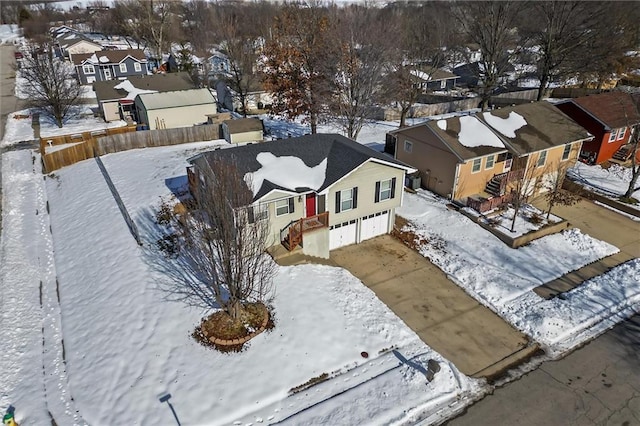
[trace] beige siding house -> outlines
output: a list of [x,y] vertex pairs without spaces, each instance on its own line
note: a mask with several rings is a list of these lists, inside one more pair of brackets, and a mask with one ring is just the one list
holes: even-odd
[[217,112],[215,99],[207,88],[187,90],[140,94],[136,96],[134,103],[139,123],[147,125],[151,129],[164,129],[191,126],[207,122],[208,116]]
[[254,192],[254,204],[250,207],[254,217],[270,221],[271,246],[282,244],[291,251],[300,246],[305,254],[328,258],[330,250],[388,233],[393,229],[396,208],[402,204],[404,176],[416,170],[408,166],[342,136],[333,134],[317,134],[282,140],[225,148],[198,155],[190,159],[189,177],[190,185],[201,185],[198,171],[200,167],[205,167],[209,158],[229,159],[235,162],[245,176],[251,176]]
[[416,168],[420,173],[422,186],[443,196],[480,210],[485,211],[509,201],[513,196],[512,190],[515,182],[527,179],[531,187],[538,191],[544,190],[544,185],[538,184],[563,169],[562,164],[576,161],[583,141],[589,140],[593,137],[584,129],[548,102],[536,102],[487,112],[430,121],[422,124],[390,132],[390,138],[395,141],[395,158]]

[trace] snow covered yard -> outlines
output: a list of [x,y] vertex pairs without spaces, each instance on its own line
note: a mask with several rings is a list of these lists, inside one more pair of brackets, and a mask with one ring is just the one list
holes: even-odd
[[[523,204],[519,210],[514,222],[515,209],[509,207],[503,210],[499,209],[494,211],[485,212],[480,221],[492,226],[498,231],[512,238],[518,237],[538,230],[545,226],[563,221],[557,216],[551,214],[547,221],[546,213],[529,204]],[[467,213],[476,217],[480,215],[478,212],[470,208],[464,208]],[[513,233],[511,230],[513,224]]]
[[[633,262],[622,266],[571,291],[562,298],[545,301],[530,290],[565,274],[618,251],[616,247],[581,233],[579,229],[572,229],[536,240],[526,246],[516,249],[509,248],[492,235],[459,213],[447,209],[446,201],[427,191],[421,190],[416,194],[405,194],[404,205],[397,213],[411,221],[409,228],[423,241],[420,251],[470,294],[518,328],[546,346],[550,353],[556,355],[585,341],[603,331],[602,324],[595,328],[591,327],[615,313],[640,302],[640,282],[637,278],[639,263]],[[607,298],[607,304],[600,303]]]
[[[593,191],[613,199],[617,199],[625,193],[631,180],[631,169],[628,167],[624,167],[617,164],[613,163],[607,168],[597,165],[591,166],[577,161],[574,167],[568,170],[567,173],[570,179],[580,184]],[[631,194],[633,198],[640,200],[640,189]],[[630,204],[628,205],[640,210],[640,204]]]
[[[237,354],[223,354],[201,346],[189,335],[207,311],[172,300],[167,290],[176,285],[179,271],[166,275],[165,262],[155,248],[156,236],[152,220],[161,198],[169,196],[176,184],[184,183],[186,158],[221,141],[123,152],[102,157],[105,166],[142,235],[144,247],[136,245],[94,160],[88,160],[60,170],[46,179],[60,298],[60,307],[68,390],[83,420],[91,424],[110,424],[121,418],[132,424],[167,424],[174,421],[169,407],[159,401],[160,396],[170,392],[172,405],[182,424],[244,424],[264,422],[354,424],[402,423],[410,418],[444,418],[484,392],[484,383],[461,375],[453,365],[429,348],[358,280],[343,269],[316,265],[280,268],[275,281],[275,330],[255,337],[246,350]],[[337,377],[290,396],[289,390],[325,373]],[[441,370],[429,384],[424,375],[429,358],[440,362]],[[28,414],[20,424],[36,424]],[[358,409],[354,409],[353,400],[358,399]]]
[[[120,120],[107,123],[101,117],[94,117],[90,105],[81,105],[77,107],[73,116],[69,118],[62,128],[58,128],[55,123],[47,119],[42,115],[40,116],[41,136],[43,138],[69,134],[73,134],[88,131],[95,131],[110,128],[126,126],[127,122]],[[23,141],[29,141],[34,139],[31,117],[32,111],[27,109],[8,114],[4,137],[0,144],[4,146],[8,146]]]

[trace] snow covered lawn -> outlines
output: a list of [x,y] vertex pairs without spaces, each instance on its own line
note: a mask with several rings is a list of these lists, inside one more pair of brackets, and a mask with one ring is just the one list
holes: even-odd
[[[514,224],[514,231],[511,230],[515,211],[511,206],[504,210],[499,210],[485,213],[485,218],[479,219],[484,223],[493,225],[497,231],[506,235],[511,238],[515,238],[540,229],[544,226],[560,222],[562,219],[552,214],[546,220],[546,213],[529,204],[524,204],[520,208]],[[466,212],[474,216],[478,217],[479,213],[473,209],[465,208]]]
[[[600,165],[590,166],[578,161],[575,166],[567,171],[569,178],[578,183],[593,191],[613,199],[617,199],[625,193],[631,180],[631,169],[628,167],[624,167],[617,164],[613,163],[606,169],[601,167]],[[632,193],[632,197],[640,200],[640,189]],[[640,210],[640,204],[628,205]]]
[[[421,190],[416,194],[405,194],[404,203],[397,213],[411,221],[410,229],[426,241],[421,245],[421,253],[437,265],[467,292],[511,323],[548,348],[551,354],[557,354],[584,341],[597,334],[595,329],[588,330],[591,325],[609,317],[609,312],[620,310],[638,301],[633,297],[626,301],[626,296],[640,294],[640,281],[631,273],[625,275],[615,270],[600,281],[596,280],[578,287],[564,299],[543,300],[530,290],[534,288],[599,259],[619,251],[616,247],[581,233],[579,229],[572,229],[536,240],[526,246],[516,249],[509,248],[492,235],[462,215],[446,208],[446,201],[427,191]],[[608,284],[604,290],[611,298],[610,307],[598,312],[593,306],[601,306],[590,298],[602,281]],[[624,267],[636,272],[639,265],[635,263]]]
[[[131,424],[169,424],[174,421],[170,409],[158,399],[166,392],[182,424],[243,424],[282,421],[293,424],[375,424],[402,423],[411,418],[441,418],[466,405],[484,391],[483,382],[463,377],[454,366],[428,347],[357,279],[343,269],[316,265],[280,268],[275,280],[275,330],[255,337],[244,352],[236,354],[223,354],[201,346],[189,336],[206,311],[172,300],[166,290],[177,284],[178,270],[167,275],[166,262],[155,248],[156,235],[152,219],[161,197],[170,195],[169,187],[185,181],[186,158],[221,141],[129,151],[101,157],[145,241],[142,248],[135,243],[94,160],[88,160],[60,170],[45,181],[49,199],[69,389],[82,418],[91,424],[110,424],[120,418]],[[291,396],[289,390],[325,373],[337,377]],[[438,360],[442,369],[429,384],[423,374],[429,359]]]
[[[41,134],[41,138],[99,130],[110,128],[126,126],[126,122],[122,120],[115,121],[107,123],[101,117],[94,117],[90,105],[81,105],[76,108],[75,115],[67,121],[62,128],[58,128],[56,124],[46,118],[42,115],[40,116]],[[22,141],[29,141],[34,139],[33,129],[31,125],[31,112],[28,108],[9,114],[7,120],[4,137],[0,144],[7,146]]]

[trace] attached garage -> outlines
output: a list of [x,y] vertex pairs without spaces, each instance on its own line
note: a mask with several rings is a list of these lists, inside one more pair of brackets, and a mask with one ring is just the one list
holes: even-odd
[[335,225],[330,228],[330,250],[332,250],[344,246],[356,243],[357,227],[358,221],[354,219],[350,221]]
[[362,241],[381,235],[388,233],[389,215],[389,211],[382,211],[362,218],[361,223],[360,241]]

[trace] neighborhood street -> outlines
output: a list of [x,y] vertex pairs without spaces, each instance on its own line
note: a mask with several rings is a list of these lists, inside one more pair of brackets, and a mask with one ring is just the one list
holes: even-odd
[[640,424],[640,316],[636,315],[559,361],[546,362],[534,371],[500,389],[469,408],[465,414],[447,423],[448,426],[510,425],[528,426],[557,425],[623,425],[628,426]]

